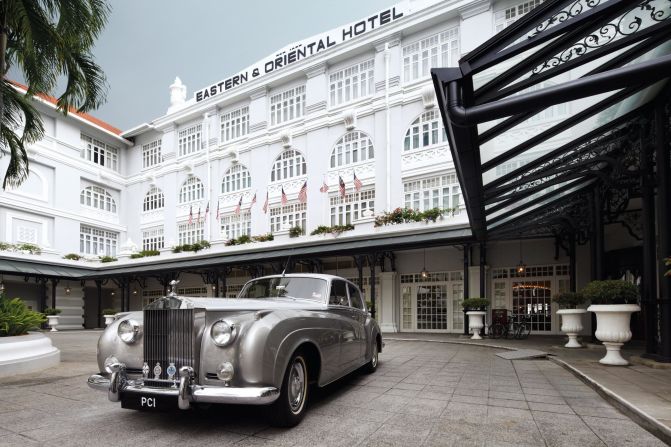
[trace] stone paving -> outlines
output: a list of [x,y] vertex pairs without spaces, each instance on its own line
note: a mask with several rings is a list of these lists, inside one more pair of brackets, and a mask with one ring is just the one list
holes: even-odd
[[123,409],[107,400],[105,394],[88,389],[85,383],[87,375],[95,369],[95,344],[99,333],[85,331],[53,335],[54,343],[64,351],[61,366],[47,372],[0,380],[0,446],[57,445],[61,446],[150,445],[208,446],[213,445],[258,446],[400,446],[416,445],[435,446],[660,446],[664,444],[620,413],[564,369],[546,360],[507,360],[497,357],[496,349],[440,343],[389,341],[381,357],[379,370],[373,375],[354,374],[326,388],[313,393],[308,414],[300,425],[292,429],[269,428],[260,408],[231,406],[172,413],[142,413]]

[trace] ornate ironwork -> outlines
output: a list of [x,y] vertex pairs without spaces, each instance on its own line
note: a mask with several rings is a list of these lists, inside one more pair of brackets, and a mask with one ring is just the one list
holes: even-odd
[[538,25],[528,34],[529,39],[537,35],[552,27],[565,22],[581,14],[587,10],[597,6],[602,2],[599,0],[576,0],[568,7],[556,13],[549,18]]

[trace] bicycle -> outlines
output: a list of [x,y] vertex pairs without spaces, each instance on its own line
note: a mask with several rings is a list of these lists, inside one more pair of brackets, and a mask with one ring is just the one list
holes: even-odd
[[515,339],[525,339],[529,336],[531,329],[530,317],[526,315],[513,315],[508,309],[494,309],[492,312],[492,323],[489,327],[488,330],[490,337],[494,339],[507,338],[511,336]]

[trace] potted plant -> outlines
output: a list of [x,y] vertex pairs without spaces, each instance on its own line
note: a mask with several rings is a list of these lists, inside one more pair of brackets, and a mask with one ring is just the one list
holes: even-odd
[[56,328],[58,324],[58,315],[62,312],[61,309],[47,307],[43,313],[47,317],[48,323],[47,323],[51,330],[50,332],[56,332],[57,330]]
[[462,301],[462,307],[465,309],[469,319],[469,330],[472,331],[473,335],[471,339],[477,340],[481,339],[480,331],[484,326],[484,317],[486,314],[486,310],[489,305],[489,300],[485,298],[469,298]]
[[115,314],[119,312],[118,309],[112,308],[107,308],[102,310],[102,312],[105,319],[105,325],[107,326],[113,322],[115,318]]
[[300,226],[294,226],[290,228],[289,229],[289,237],[291,238],[295,238],[301,236],[303,233],[303,228]]
[[587,310],[596,314],[597,321],[596,336],[603,343],[607,350],[606,355],[599,362],[606,365],[625,366],[629,363],[621,355],[620,350],[623,344],[630,340],[632,336],[630,325],[631,314],[642,310],[638,304],[639,295],[638,286],[623,280],[605,280],[603,281],[592,281],[583,289],[582,293],[591,303]]
[[578,334],[583,330],[582,317],[588,310],[577,307],[584,304],[586,300],[583,294],[574,292],[566,292],[555,295],[552,300],[561,308],[556,313],[561,316],[562,322],[561,331],[567,334],[568,338],[568,342],[564,346],[567,348],[580,348],[582,347],[577,338]]

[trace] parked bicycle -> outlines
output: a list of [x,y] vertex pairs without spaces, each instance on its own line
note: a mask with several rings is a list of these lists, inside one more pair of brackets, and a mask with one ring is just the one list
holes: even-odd
[[490,337],[495,339],[504,338],[525,339],[529,336],[531,329],[530,317],[527,315],[515,315],[507,309],[492,309],[492,324],[489,326],[488,331]]

